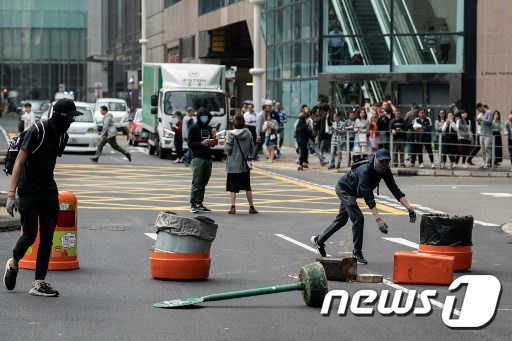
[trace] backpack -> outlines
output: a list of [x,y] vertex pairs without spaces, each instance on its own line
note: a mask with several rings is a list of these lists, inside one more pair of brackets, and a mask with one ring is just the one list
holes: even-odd
[[[22,132],[19,136],[15,137],[10,140],[8,149],[6,155],[4,159],[4,172],[8,175],[12,175],[13,169],[20,149],[23,143],[24,138],[28,129],[26,131]],[[38,132],[38,139],[39,141],[41,129],[42,133],[41,141],[37,147],[32,153],[36,153],[43,143],[45,136],[45,128],[43,124],[39,122],[35,122],[34,124]]]
[[351,164],[351,170],[353,170],[357,168],[362,165],[366,164],[370,161],[366,158],[362,158],[362,159],[356,162]]

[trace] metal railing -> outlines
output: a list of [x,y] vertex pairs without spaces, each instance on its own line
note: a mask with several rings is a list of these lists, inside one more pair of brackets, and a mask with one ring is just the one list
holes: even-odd
[[[464,153],[459,152],[459,148],[462,144],[458,142],[445,142],[449,139],[446,133],[438,134],[434,132],[427,132],[407,131],[405,139],[397,140],[391,132],[387,131],[379,131],[372,133],[367,131],[357,132],[347,132],[341,136],[339,140],[342,145],[338,147],[338,153],[341,153],[341,159],[345,160],[345,164],[348,166],[358,158],[366,157],[379,149],[379,142],[390,151],[391,157],[391,166],[396,165],[401,166],[397,157],[400,157],[399,152],[395,151],[395,146],[398,142],[404,146],[403,156],[404,160],[415,159],[419,159],[419,155],[424,155],[423,148],[428,145],[432,151],[433,164],[438,168],[443,168],[443,163],[451,162],[452,166],[448,165],[446,169],[453,169],[462,166],[458,165],[459,160],[478,158],[482,157],[485,163],[489,165],[486,169],[490,171],[494,171],[496,167],[496,162],[504,162],[507,155],[511,161],[512,158],[506,150],[510,142],[507,135],[502,134],[490,136],[491,144],[488,151],[490,155],[487,161],[485,155],[486,151],[481,151],[480,139],[479,135],[473,133],[471,143],[464,145]],[[431,137],[431,141],[422,142],[419,137],[427,134]],[[481,164],[473,166],[467,166],[468,170],[482,168]],[[363,143],[361,138],[356,138],[356,134],[364,134],[366,137]],[[385,137],[379,137],[381,134]],[[429,157],[428,151],[426,156]]]

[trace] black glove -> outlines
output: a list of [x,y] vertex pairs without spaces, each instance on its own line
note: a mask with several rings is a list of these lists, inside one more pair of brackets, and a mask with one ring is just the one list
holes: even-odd
[[386,234],[388,233],[388,225],[384,222],[383,222],[381,218],[378,218],[376,221],[378,225],[379,230],[383,233]]
[[410,223],[415,223],[416,219],[416,213],[413,209],[412,207],[408,209],[409,213]]

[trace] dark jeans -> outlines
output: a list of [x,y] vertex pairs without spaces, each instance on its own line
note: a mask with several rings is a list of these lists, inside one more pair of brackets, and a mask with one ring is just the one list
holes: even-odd
[[191,148],[188,148],[187,151],[184,156],[183,161],[188,164],[191,163],[192,157],[192,152]]
[[23,234],[18,240],[13,252],[13,257],[16,261],[22,259],[28,249],[35,241],[38,231],[38,220],[40,226],[39,230],[40,242],[36,261],[35,280],[44,280],[47,273],[49,260],[53,241],[53,236],[57,220],[59,209],[60,210],[58,196],[52,196],[42,200],[37,200],[19,196],[19,211],[21,220],[21,224],[23,228]]
[[260,142],[255,144],[255,147],[253,151],[252,158],[253,160],[257,160],[258,158],[258,154],[262,147],[265,139],[265,135],[263,135],[260,141]]
[[308,155],[309,157],[308,143],[304,143],[306,144],[298,144],[300,156],[299,157],[299,162],[300,166],[303,166],[304,164],[308,164]]
[[127,154],[126,150],[119,146],[116,140],[116,136],[110,137],[112,138],[107,138],[106,136],[102,136],[99,144],[98,145],[96,153],[94,157],[94,158],[98,158],[101,156],[103,148],[107,143],[115,150],[116,150],[125,155]]
[[412,164],[414,164],[416,160],[416,157],[418,157],[419,163],[423,163],[423,148],[425,148],[428,154],[431,163],[433,164],[434,162],[434,158],[433,156],[431,142],[429,141],[427,142],[418,142],[414,145],[413,145],[416,150],[411,159]]
[[193,158],[191,163],[192,171],[192,177],[191,196],[190,201],[191,205],[194,204],[202,204],[204,199],[205,189],[209,181],[211,175],[212,167],[212,159]]
[[352,221],[353,245],[354,250],[358,251],[362,251],[363,239],[364,217],[356,201],[355,197],[344,191],[337,185],[335,189],[337,195],[341,201],[340,205],[339,212],[334,221],[319,235],[318,240],[319,243],[324,243],[336,232],[340,229],[348,222],[348,217]]

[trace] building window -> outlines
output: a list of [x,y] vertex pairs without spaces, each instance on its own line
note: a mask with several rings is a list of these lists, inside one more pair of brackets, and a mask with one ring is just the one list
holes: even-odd
[[369,9],[365,1],[333,0],[324,0],[323,27],[323,63],[325,71],[334,73],[333,66],[341,72],[340,67],[351,66],[352,72],[366,72],[370,67],[375,72],[462,72],[462,55],[464,39],[464,11],[463,0],[445,0],[437,2],[406,0],[375,1],[373,6]]
[[183,62],[187,62],[191,60],[195,59],[195,36],[191,36],[186,38],[181,39],[180,46],[181,54],[181,58]]
[[182,0],[165,0],[164,3],[164,7],[166,8],[171,6],[181,1]]
[[219,9],[230,5],[240,1],[241,0],[198,0],[198,14],[199,16]]
[[180,48],[178,47],[174,47],[172,48],[168,48],[167,50],[166,61],[169,63],[179,63],[180,61]]

